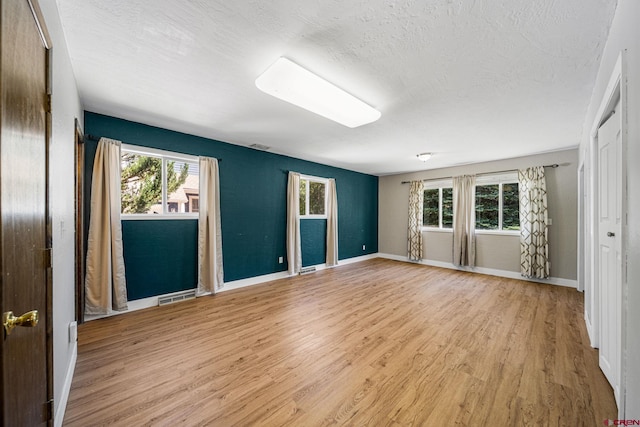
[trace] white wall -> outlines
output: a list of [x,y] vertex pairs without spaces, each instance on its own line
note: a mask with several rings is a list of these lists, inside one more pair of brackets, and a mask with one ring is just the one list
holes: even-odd
[[61,425],[76,357],[76,343],[70,343],[68,336],[69,324],[75,320],[74,249],[75,245],[74,228],[74,171],[75,167],[74,150],[74,122],[77,117],[82,124],[82,110],[66,44],[55,0],[39,1],[52,42],[52,136],[50,148],[50,195],[52,215],[53,247],[53,354],[54,419],[55,425]]
[[[640,24],[640,0],[618,0],[618,5],[607,42],[603,53],[592,97],[585,119],[580,151],[580,162],[584,161],[589,144],[591,129],[618,56],[623,49],[627,49],[627,91],[628,108],[627,112],[628,128],[628,149],[626,157],[628,193],[627,197],[628,211],[628,229],[626,234],[628,267],[627,272],[628,293],[626,300],[626,318],[622,319],[626,326],[626,356],[626,376],[623,372],[623,386],[626,390],[625,402],[626,412],[623,416],[627,419],[640,419],[640,335],[637,330],[640,323],[640,241]],[[591,262],[587,258],[586,265]]]
[[[576,280],[577,238],[577,169],[578,153],[576,149],[531,156],[398,175],[384,176],[379,178],[379,252],[403,257],[407,255],[408,186],[400,183],[407,180],[444,178],[465,174],[476,174],[518,169],[531,166],[566,163],[570,164],[554,169],[546,168],[549,216],[554,221],[549,230],[549,245],[552,277],[560,279],[566,284]],[[476,238],[476,265],[480,268],[513,273],[517,276],[520,271],[520,244],[518,235],[500,235],[478,234]],[[424,260],[441,263],[452,263],[452,232],[436,232],[424,232]]]

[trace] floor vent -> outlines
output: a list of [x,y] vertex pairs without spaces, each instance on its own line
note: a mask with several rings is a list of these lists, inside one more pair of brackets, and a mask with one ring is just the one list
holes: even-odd
[[178,293],[167,296],[160,297],[158,300],[158,305],[161,306],[178,302],[186,300],[195,298],[195,290],[189,290],[182,292]]
[[310,266],[312,267],[305,267],[300,270],[300,274],[305,274],[317,271],[315,266]]

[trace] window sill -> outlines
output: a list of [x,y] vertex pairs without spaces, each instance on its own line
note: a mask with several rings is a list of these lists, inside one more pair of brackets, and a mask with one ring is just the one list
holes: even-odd
[[[492,235],[513,236],[520,236],[520,230],[475,230],[476,235]],[[435,228],[427,227],[423,227],[422,232],[450,233],[452,233],[454,229]]]
[[450,228],[439,228],[427,227],[423,227],[422,230],[422,232],[430,232],[447,233],[451,233],[454,231]]
[[483,235],[495,235],[514,236],[520,236],[520,230],[476,230],[476,234]]

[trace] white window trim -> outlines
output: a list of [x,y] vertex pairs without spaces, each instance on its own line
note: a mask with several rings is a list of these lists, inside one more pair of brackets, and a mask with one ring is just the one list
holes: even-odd
[[[520,230],[503,230],[503,184],[509,184],[518,183],[518,171],[515,171],[492,174],[484,174],[476,178],[476,186],[493,185],[499,185],[499,229],[475,229],[476,234],[499,235],[516,236],[520,236]],[[424,181],[424,189],[439,189],[439,227],[429,226],[423,226],[421,231],[428,232],[453,232],[452,228],[442,228],[442,188],[453,188],[453,178],[449,179],[443,179]]]
[[474,234],[481,235],[483,234],[488,235],[497,235],[516,236],[520,236],[520,230],[496,230],[480,229],[476,229]]
[[452,233],[454,229],[450,228],[439,228],[431,226],[426,226],[422,228],[422,231],[427,232],[435,232]]
[[[125,144],[121,144],[121,152],[127,152],[145,156],[161,158],[162,162],[162,177],[163,181],[162,202],[163,211],[167,205],[167,178],[166,169],[167,161],[173,161],[199,163],[199,157],[192,155],[146,147]],[[172,213],[150,214],[146,213],[136,214],[121,214],[121,220],[183,220],[187,219],[192,220],[199,218],[199,213]]]
[[123,152],[124,151],[131,152],[138,154],[159,157],[167,158],[172,160],[176,160],[192,162],[199,162],[199,157],[197,156],[181,153],[169,151],[146,147],[132,145],[126,144],[122,144],[121,148]]
[[478,176],[476,179],[476,185],[487,185],[505,183],[518,183],[518,175],[517,171],[512,171],[514,172],[510,172],[495,174],[490,174]]
[[498,229],[475,229],[476,234],[512,235],[519,235],[521,230],[503,230],[503,184],[518,184],[518,175],[517,171],[503,173],[487,175],[485,175],[476,178],[476,186],[499,185],[498,212]]
[[424,190],[430,190],[437,189],[439,190],[438,223],[438,227],[432,226],[423,226],[422,231],[433,231],[452,232],[452,228],[447,228],[443,227],[443,221],[442,196],[443,188],[453,188],[453,179],[441,179],[439,180],[424,181]]
[[309,182],[314,182],[321,183],[325,185],[324,210],[325,214],[321,215],[314,214],[310,214],[300,215],[300,219],[327,219],[327,188],[329,179],[327,178],[305,175],[300,174],[300,181],[307,181],[307,187],[305,203],[306,203],[305,212],[309,212]]

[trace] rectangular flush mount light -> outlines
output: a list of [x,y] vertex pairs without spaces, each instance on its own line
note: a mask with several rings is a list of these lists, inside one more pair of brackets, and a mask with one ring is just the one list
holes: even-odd
[[294,63],[286,58],[281,57],[256,79],[255,83],[259,89],[268,94],[349,127],[353,128],[376,121],[382,114],[377,110],[327,81]]

